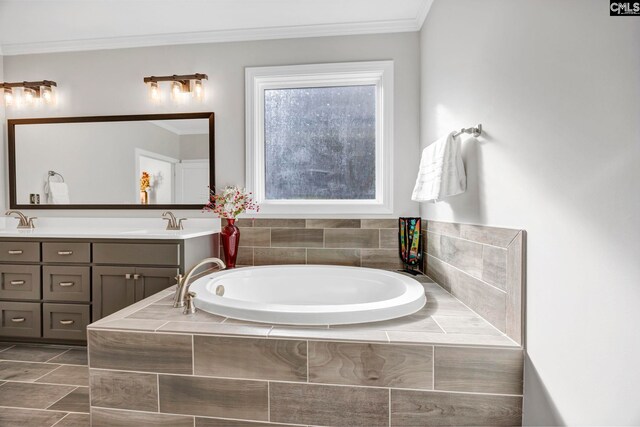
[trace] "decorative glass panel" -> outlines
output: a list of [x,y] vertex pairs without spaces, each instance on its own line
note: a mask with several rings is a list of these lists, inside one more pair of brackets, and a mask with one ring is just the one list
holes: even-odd
[[372,85],[282,89],[265,90],[264,121],[265,148],[266,200],[294,199],[340,199],[371,200],[375,198],[376,87]]

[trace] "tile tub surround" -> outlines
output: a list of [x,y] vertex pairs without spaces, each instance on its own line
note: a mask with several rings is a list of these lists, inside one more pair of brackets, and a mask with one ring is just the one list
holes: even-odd
[[524,344],[523,330],[525,269],[525,252],[526,232],[522,230],[432,221],[425,221],[427,228],[423,231],[425,271],[431,278],[497,328],[519,344]]
[[240,219],[236,224],[240,228],[241,234],[237,266],[285,264],[319,264],[357,266],[387,269],[396,269],[401,268],[398,252],[398,219]]
[[[89,349],[92,416],[96,425],[194,425],[199,426],[288,425],[341,426],[519,425],[521,421],[523,349],[427,277],[422,280],[429,301],[424,309],[413,315],[393,320],[359,325],[303,327],[246,322],[210,315],[182,315],[170,305],[171,291],[164,291],[89,326]],[[178,359],[174,366],[168,366],[173,354]],[[159,319],[162,311],[168,314]]]

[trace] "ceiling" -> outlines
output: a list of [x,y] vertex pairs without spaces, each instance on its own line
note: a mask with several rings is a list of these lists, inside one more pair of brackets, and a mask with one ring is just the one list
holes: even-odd
[[0,55],[10,55],[180,44],[360,34],[419,31],[433,0],[0,0]]

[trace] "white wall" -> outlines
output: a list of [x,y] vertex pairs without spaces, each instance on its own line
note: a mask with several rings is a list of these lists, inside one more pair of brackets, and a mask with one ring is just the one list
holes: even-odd
[[525,379],[524,422],[529,425],[640,425],[639,385],[640,319],[640,19],[636,17],[609,17],[607,0],[482,0],[435,0],[421,34],[421,138],[423,146],[453,129],[482,122],[487,132],[479,143],[467,142],[464,149],[470,191],[443,203],[422,205],[422,216],[429,219],[511,227],[527,229],[527,361]]
[[[53,110],[8,110],[8,118],[35,116],[72,116],[201,111],[214,111],[216,115],[216,185],[244,184],[245,175],[244,164],[244,67],[256,66],[391,59],[395,60],[395,142],[395,157],[394,216],[417,214],[419,206],[409,200],[415,176],[411,173],[403,173],[408,164],[415,167],[419,142],[419,38],[418,33],[334,37],[159,47],[4,57],[4,76],[9,80],[51,79],[58,83],[58,106]],[[150,75],[183,74],[198,72],[208,74],[207,97],[203,104],[194,103],[177,106],[169,102],[156,106],[149,101],[143,77]],[[37,214],[60,215],[56,211]],[[200,211],[191,211],[189,215],[197,215]],[[69,214],[88,214],[78,211]],[[157,212],[146,214],[156,216]]]
[[[6,144],[2,144],[0,148],[0,213],[4,213],[5,209],[8,207],[7,194],[8,185],[6,183],[8,180],[8,170],[6,158],[7,148]],[[5,124],[6,120],[5,115],[4,94],[1,93],[2,98],[0,98],[0,135],[6,142],[6,137]],[[0,51],[0,81],[4,83],[3,68],[3,57]]]

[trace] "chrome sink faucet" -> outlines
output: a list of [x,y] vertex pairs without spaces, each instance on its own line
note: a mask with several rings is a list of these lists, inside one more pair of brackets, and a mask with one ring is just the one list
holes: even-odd
[[19,221],[17,228],[20,229],[35,229],[35,225],[33,220],[38,218],[36,217],[29,217],[25,216],[22,212],[13,210],[9,210],[5,212],[6,216],[16,215],[16,217]]
[[195,295],[193,292],[189,292],[190,282],[189,284],[191,278],[197,269],[206,264],[212,263],[213,264],[217,264],[220,270],[226,269],[226,265],[221,259],[213,257],[203,259],[187,272],[186,276],[178,275],[176,278],[178,283],[174,300],[174,307],[185,307],[184,314],[193,314],[196,310],[192,300]]
[[178,220],[172,212],[168,211],[167,211],[162,214],[163,219],[168,221],[167,225],[166,230],[174,231],[181,230],[183,229],[183,225],[182,222],[188,219],[186,218],[181,218]]

